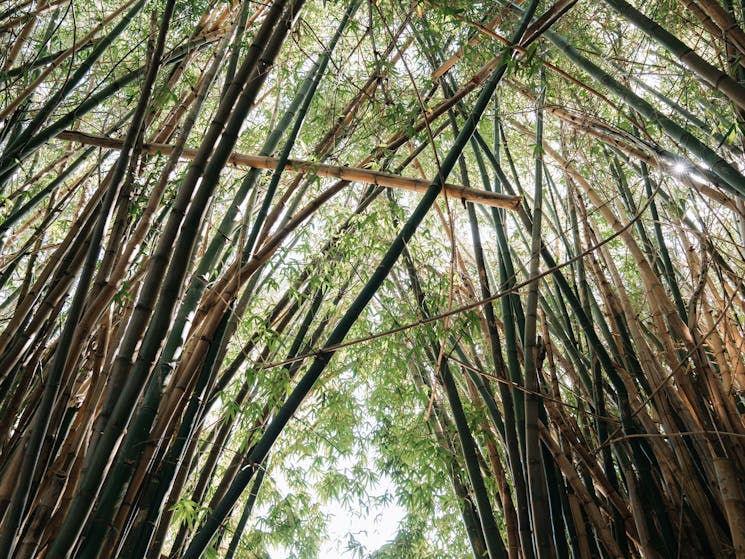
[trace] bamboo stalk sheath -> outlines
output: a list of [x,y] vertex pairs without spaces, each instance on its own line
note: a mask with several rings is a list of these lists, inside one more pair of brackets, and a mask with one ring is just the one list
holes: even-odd
[[[428,189],[429,182],[368,169],[322,164],[302,160],[288,159],[285,170],[302,173],[307,172],[323,177],[328,177],[423,193]],[[447,183],[443,188],[443,192],[447,197],[499,208],[514,210],[520,205],[521,197],[467,188],[459,185]],[[57,139],[112,149],[121,149],[123,140],[68,130],[60,133]],[[277,167],[278,159],[273,157],[249,155],[233,152],[227,161],[233,165],[272,170]],[[144,143],[143,151],[168,155],[174,150],[173,146],[168,144]],[[197,150],[184,149],[181,158],[188,160],[192,160]]]

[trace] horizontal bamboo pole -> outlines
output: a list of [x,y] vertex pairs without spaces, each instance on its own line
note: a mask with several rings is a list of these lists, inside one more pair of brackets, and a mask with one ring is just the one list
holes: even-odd
[[[323,164],[300,160],[289,159],[285,168],[288,171],[303,173],[312,173],[321,177],[326,177],[424,193],[429,188],[430,182],[367,169]],[[444,194],[450,198],[489,206],[514,210],[520,205],[521,197],[467,188],[459,185],[446,183],[443,189]],[[121,149],[123,142],[119,139],[94,135],[68,130],[57,135],[57,139],[106,148]],[[272,170],[277,168],[278,159],[271,157],[247,155],[233,152],[227,161],[233,165]],[[168,155],[174,150],[172,145],[166,144],[144,143],[143,150],[149,153]],[[184,149],[181,157],[186,160],[194,159],[197,150]]]

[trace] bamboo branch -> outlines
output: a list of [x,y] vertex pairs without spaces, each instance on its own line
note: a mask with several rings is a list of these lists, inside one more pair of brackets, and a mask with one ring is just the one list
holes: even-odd
[[[368,169],[315,163],[308,161],[288,159],[285,170],[301,173],[313,173],[321,177],[328,177],[423,193],[430,187],[428,182]],[[459,185],[446,183],[442,192],[450,198],[501,208],[513,210],[520,206],[521,197],[467,188]],[[111,149],[121,149],[123,140],[67,130],[60,133],[56,138],[64,140]],[[272,157],[247,155],[233,152],[227,160],[231,165],[272,170],[276,168],[278,160]],[[168,155],[175,149],[169,144],[145,143],[142,148],[144,152]],[[184,149],[181,158],[189,161],[195,157],[196,150]]]

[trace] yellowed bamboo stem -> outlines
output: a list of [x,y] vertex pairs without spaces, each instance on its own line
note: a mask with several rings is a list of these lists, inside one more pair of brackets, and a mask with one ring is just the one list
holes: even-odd
[[708,0],[694,0],[694,2],[684,2],[689,8],[691,3],[696,4],[698,8],[710,18],[717,26],[722,31],[720,36],[735,46],[741,53],[745,53],[745,33],[739,26],[729,13],[720,5],[716,2]]
[[[432,80],[436,81],[457,63],[465,54],[467,48],[472,48],[479,43],[482,37],[481,35],[477,35],[468,41],[468,47],[462,47],[452,56],[439,67],[432,75]],[[479,30],[483,34],[493,31],[494,27],[502,22],[504,18],[501,13],[485,25],[478,24],[474,22],[467,21],[468,24],[473,26]]]
[[[321,177],[326,177],[424,193],[429,188],[430,182],[408,178],[373,170],[316,163],[302,160],[288,159],[285,170],[302,173],[312,173]],[[446,197],[494,207],[515,210],[520,204],[521,198],[498,193],[471,189],[446,182],[442,191]],[[56,137],[59,139],[112,149],[121,149],[123,140],[68,130],[61,133]],[[278,158],[242,154],[233,152],[227,160],[231,165],[272,170],[277,168]],[[173,151],[173,146],[166,144],[145,143],[142,149],[147,152],[168,155]],[[181,157],[187,160],[195,158],[196,150],[185,149]]]
[[[62,53],[44,69],[34,81],[27,87],[12,101],[0,111],[0,119],[5,119],[24,101],[29,97],[48,76],[51,72],[60,67],[63,62],[78,51],[84,46],[93,41],[95,37],[103,27],[112,21],[132,5],[135,0],[129,0],[123,4],[103,20],[96,26],[84,37]],[[9,58],[8,62],[12,63],[14,60],[14,56],[13,59]],[[6,71],[11,67],[6,63]],[[19,42],[15,44],[22,44],[23,40]]]
[[729,459],[723,458],[715,458],[714,465],[718,479],[725,510],[727,515],[735,552],[735,558],[740,559],[745,559],[745,501],[735,469]]
[[[58,5],[66,2],[66,0],[54,0],[52,1],[46,1],[41,3],[35,7],[34,11],[21,14],[0,24],[0,32],[8,31],[26,22],[31,18],[35,18]],[[24,8],[32,3],[32,1],[28,1],[14,7],[15,13],[21,13]]]

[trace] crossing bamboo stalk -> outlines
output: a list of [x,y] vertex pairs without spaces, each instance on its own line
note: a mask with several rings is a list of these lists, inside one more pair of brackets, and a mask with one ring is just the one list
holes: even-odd
[[[318,176],[368,184],[422,193],[426,192],[429,183],[420,179],[408,178],[375,170],[343,166],[338,166],[288,158],[285,170],[293,172],[314,174]],[[514,210],[519,206],[521,197],[467,188],[457,184],[445,183],[443,192],[448,198],[481,204],[492,207]],[[121,140],[68,130],[57,135],[57,139],[119,150],[122,144]],[[278,158],[267,156],[249,155],[233,152],[228,158],[228,164],[260,169],[275,170],[278,165]],[[166,144],[143,143],[143,150],[149,153],[167,155],[173,152],[173,146]],[[187,161],[195,158],[196,150],[185,148],[180,156]]]

